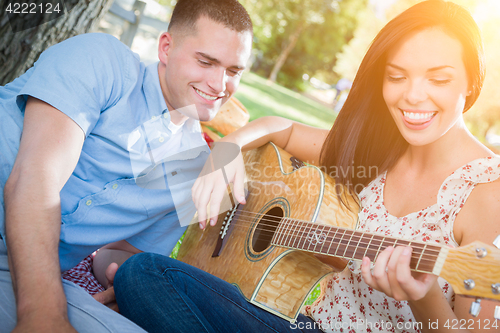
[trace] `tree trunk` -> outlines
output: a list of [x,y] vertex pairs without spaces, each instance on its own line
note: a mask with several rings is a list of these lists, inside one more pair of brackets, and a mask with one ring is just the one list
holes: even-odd
[[[6,0],[0,0],[0,7],[3,11],[0,17],[0,85],[5,85],[21,75],[32,66],[44,50],[51,46],[73,36],[91,31],[110,7],[114,0],[64,0],[64,5],[68,12],[61,11],[61,15],[45,23],[40,23],[41,16],[13,14],[9,16],[5,9],[8,2],[14,3],[14,1]],[[36,0],[37,8],[42,8],[41,5],[46,5],[47,0]],[[32,28],[24,29],[28,24]],[[61,5],[62,0],[58,0]]]
[[284,64],[288,56],[295,46],[304,28],[304,24],[299,24],[297,28],[294,33],[290,35],[288,44],[282,51],[278,57],[269,77],[269,80],[276,83],[277,75]]

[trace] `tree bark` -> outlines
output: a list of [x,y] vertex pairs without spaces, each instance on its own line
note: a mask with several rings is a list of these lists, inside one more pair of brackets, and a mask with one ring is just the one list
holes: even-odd
[[276,82],[277,75],[281,69],[289,55],[295,46],[304,28],[304,24],[299,24],[294,32],[290,35],[288,44],[282,51],[278,57],[268,79],[273,82]]
[[[91,31],[107,11],[114,0],[64,0],[65,7],[68,11],[54,19],[28,29],[14,32],[12,28],[23,24],[21,20],[34,19],[38,19],[41,17],[15,15],[11,15],[9,23],[9,17],[5,9],[7,5],[8,0],[0,0],[0,7],[3,11],[0,17],[0,85],[5,85],[24,73],[28,69],[32,66],[42,52],[49,47],[64,40],[73,36]],[[46,4],[47,0],[36,0],[37,6],[41,4]]]

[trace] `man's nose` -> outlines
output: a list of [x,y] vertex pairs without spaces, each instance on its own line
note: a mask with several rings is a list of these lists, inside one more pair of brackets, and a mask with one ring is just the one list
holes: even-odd
[[214,93],[219,94],[225,91],[228,77],[226,71],[226,69],[222,68],[218,68],[213,71],[213,72],[208,83],[211,89],[212,88]]

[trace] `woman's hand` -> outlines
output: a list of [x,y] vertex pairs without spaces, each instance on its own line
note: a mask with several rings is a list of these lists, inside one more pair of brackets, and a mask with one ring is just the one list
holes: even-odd
[[381,252],[376,261],[372,271],[370,267],[370,259],[366,257],[363,260],[361,270],[365,283],[374,289],[382,292],[398,301],[406,300],[415,301],[423,298],[437,281],[437,276],[430,274],[412,272],[410,269],[410,264],[412,248],[399,246],[395,248],[389,247]]
[[113,284],[116,273],[119,267],[118,263],[112,263],[106,268],[105,274],[107,282],[104,286],[106,290],[93,295],[93,298],[102,304],[103,304],[115,311],[119,313],[118,304],[117,306],[115,295]]
[[[245,170],[244,163],[240,148],[236,144],[227,142],[216,143],[203,169],[195,183],[192,190],[192,197],[198,212],[198,220],[201,229],[205,229],[207,219],[210,219],[210,225],[213,226],[216,224],[222,200],[229,184],[233,182],[233,195],[239,203],[245,204],[244,180],[245,176]],[[207,207],[210,202],[209,210],[207,213]]]

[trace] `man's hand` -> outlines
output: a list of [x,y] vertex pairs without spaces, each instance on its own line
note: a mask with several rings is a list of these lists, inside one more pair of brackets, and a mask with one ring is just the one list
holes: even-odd
[[116,302],[115,294],[113,286],[114,278],[119,267],[117,263],[111,263],[107,268],[105,273],[107,281],[106,285],[102,285],[107,289],[104,291],[93,295],[94,299],[110,308],[111,309],[117,312],[119,312],[118,306]]
[[[243,158],[238,145],[228,142],[218,142],[215,145],[203,169],[195,183],[192,189],[192,197],[198,212],[198,220],[201,229],[205,229],[207,220],[210,219],[210,225],[213,226],[216,224],[224,194],[227,190],[227,186],[232,182],[234,185],[233,192],[236,199],[240,204],[245,204],[245,195],[244,186],[245,170]],[[209,212],[207,207],[210,202]]]

